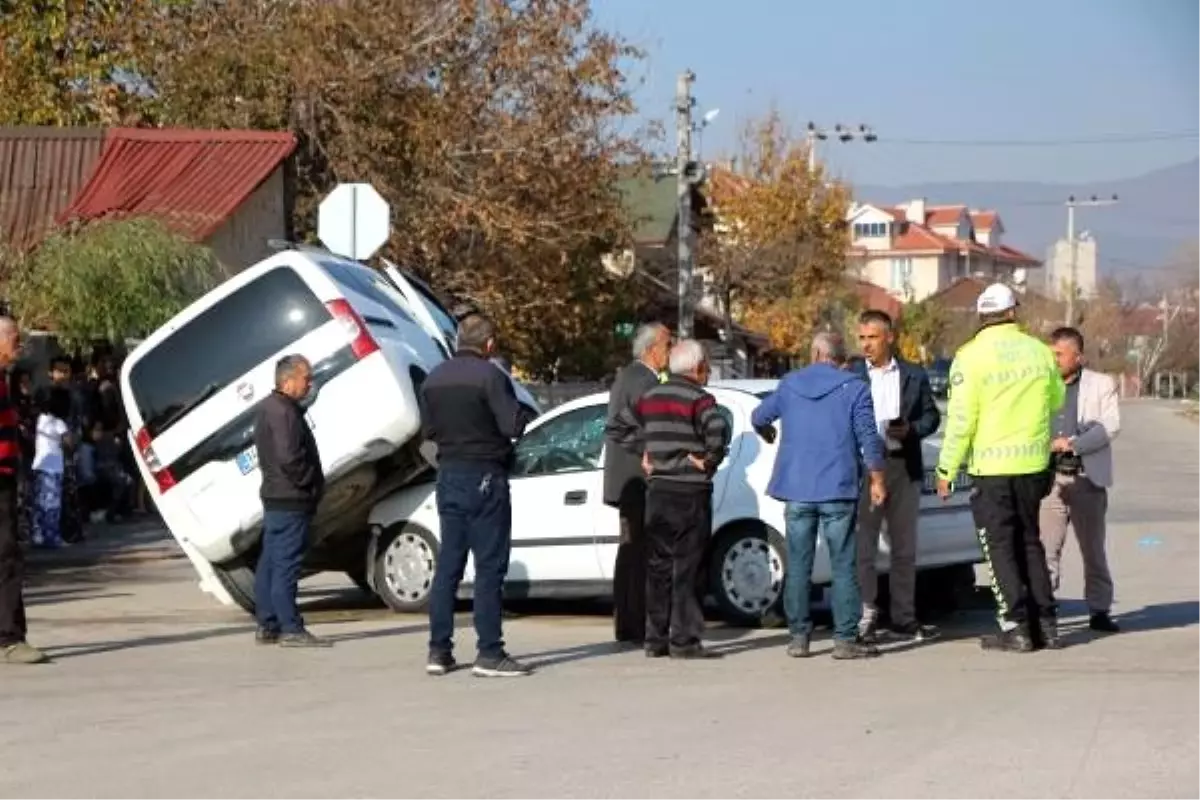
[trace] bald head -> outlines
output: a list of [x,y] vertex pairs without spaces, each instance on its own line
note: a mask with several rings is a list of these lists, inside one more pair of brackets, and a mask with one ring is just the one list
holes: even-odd
[[821,331],[814,336],[811,348],[811,362],[816,363],[828,363],[839,367],[845,364],[847,357],[847,351],[843,337],[837,333]]
[[19,325],[9,316],[0,316],[0,368],[8,368],[17,358],[21,348]]

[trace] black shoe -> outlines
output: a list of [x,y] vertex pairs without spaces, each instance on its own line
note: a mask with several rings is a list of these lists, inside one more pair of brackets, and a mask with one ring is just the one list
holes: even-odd
[[838,660],[851,660],[875,657],[879,655],[879,651],[874,645],[856,640],[846,640],[840,639],[835,641],[832,658]]
[[981,647],[985,650],[989,651],[1027,653],[1034,651],[1034,645],[1028,629],[1025,625],[1019,625],[1018,627],[992,635],[986,636],[981,639]]
[[1040,620],[1039,619],[1037,636],[1033,639],[1035,648],[1053,650],[1061,649],[1062,645],[1060,637],[1058,623],[1056,618],[1045,618]]
[[447,652],[431,652],[428,657],[425,670],[427,675],[436,676],[443,676],[453,671],[457,668],[457,663],[451,653]]
[[1113,620],[1108,612],[1098,612],[1091,614],[1089,621],[1089,628],[1094,631],[1105,633],[1116,633],[1120,632],[1120,626]]
[[327,648],[332,647],[333,643],[329,640],[318,637],[306,630],[295,633],[284,633],[280,635],[278,643],[281,647],[294,648]]
[[889,632],[892,637],[903,640],[918,642],[930,640],[938,637],[940,633],[936,627],[931,625],[924,625],[914,620],[910,622],[890,627]]
[[811,637],[807,634],[800,634],[792,637],[787,647],[786,653],[789,657],[796,658],[808,658],[810,654]]
[[859,625],[858,641],[865,644],[874,645],[878,643],[879,637],[879,628],[876,620],[865,621]]
[[280,631],[273,629],[260,627],[256,630],[255,637],[255,643],[259,645],[274,645],[279,643],[280,639]]
[[486,658],[482,656],[476,659],[471,672],[478,677],[524,677],[533,674],[533,669],[517,661],[506,654],[501,654],[500,656]]
[[723,653],[705,648],[702,644],[698,644],[680,647],[672,646],[669,647],[669,655],[671,659],[690,660],[705,660],[718,659],[723,657]]
[[646,644],[644,648],[645,656],[648,658],[660,658],[667,657],[670,652],[668,645],[662,644]]

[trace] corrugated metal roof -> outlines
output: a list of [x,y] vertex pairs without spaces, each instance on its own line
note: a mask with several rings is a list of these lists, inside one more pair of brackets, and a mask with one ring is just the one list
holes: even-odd
[[0,245],[23,250],[37,243],[53,225],[58,214],[67,207],[87,180],[102,150],[104,135],[103,129],[38,127],[0,127]]
[[201,242],[210,236],[295,149],[296,139],[289,133],[252,131],[157,129],[110,129],[106,138],[103,152],[88,183],[59,218],[63,220],[141,215],[157,217],[177,232]]

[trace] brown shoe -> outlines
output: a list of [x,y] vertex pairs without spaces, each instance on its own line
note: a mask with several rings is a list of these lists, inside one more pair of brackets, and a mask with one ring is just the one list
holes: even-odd
[[23,641],[0,648],[0,662],[7,664],[15,664],[28,665],[45,663],[49,661],[48,656],[43,652]]

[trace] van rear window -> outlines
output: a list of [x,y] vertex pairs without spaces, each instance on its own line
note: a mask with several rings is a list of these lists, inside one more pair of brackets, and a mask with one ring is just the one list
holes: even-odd
[[281,267],[266,273],[218,301],[147,352],[132,366],[129,379],[131,390],[145,428],[155,438],[204,401],[330,319],[330,313],[299,276],[291,268]]

